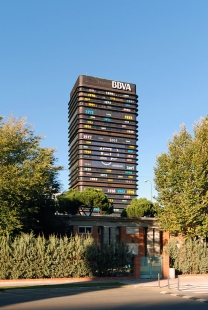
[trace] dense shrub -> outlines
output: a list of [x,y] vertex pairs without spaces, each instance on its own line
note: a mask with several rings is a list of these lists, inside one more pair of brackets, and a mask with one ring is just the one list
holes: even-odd
[[122,275],[131,273],[133,256],[124,243],[109,245],[104,245],[102,248],[98,246],[93,238],[89,235],[85,238],[77,235],[74,237],[59,237],[52,235],[47,239],[42,236],[35,237],[33,234],[21,234],[13,239],[9,236],[0,236],[0,279],[42,278],[73,277],[84,277]]
[[172,266],[178,271],[185,274],[202,274],[208,272],[208,248],[206,242],[200,239],[196,239],[190,238],[185,239],[171,238],[168,243],[166,249],[166,253],[170,255],[171,268]]

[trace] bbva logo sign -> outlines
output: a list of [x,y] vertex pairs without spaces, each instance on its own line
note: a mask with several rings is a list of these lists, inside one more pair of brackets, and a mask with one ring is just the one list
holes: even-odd
[[127,90],[131,91],[131,89],[130,84],[116,81],[112,81],[112,88],[122,89],[123,90]]

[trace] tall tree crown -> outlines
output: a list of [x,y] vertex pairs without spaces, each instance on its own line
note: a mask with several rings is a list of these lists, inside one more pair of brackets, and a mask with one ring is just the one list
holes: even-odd
[[157,200],[161,207],[162,207],[158,216],[161,224],[161,228],[175,234],[183,234],[191,236],[206,236],[208,229],[208,116],[194,124],[193,137],[188,132],[183,124],[179,133],[173,135],[173,140],[168,142],[168,152],[160,154],[156,160],[156,165],[154,169],[156,189],[158,192]]
[[54,203],[52,198],[52,194],[58,191],[60,187],[58,179],[58,172],[63,168],[55,165],[56,160],[54,156],[54,149],[44,148],[40,146],[42,136],[36,136],[30,125],[27,124],[25,118],[17,119],[13,117],[9,117],[5,123],[1,117],[0,121],[0,233],[15,232],[23,231],[27,232],[32,230],[37,231],[44,231],[47,225],[47,220],[50,214],[54,212]]

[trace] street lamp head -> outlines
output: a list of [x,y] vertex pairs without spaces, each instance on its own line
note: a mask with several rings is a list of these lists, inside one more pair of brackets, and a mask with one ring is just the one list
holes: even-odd
[[152,200],[152,182],[150,180],[144,180],[144,182],[148,182],[149,181],[151,186],[151,202]]

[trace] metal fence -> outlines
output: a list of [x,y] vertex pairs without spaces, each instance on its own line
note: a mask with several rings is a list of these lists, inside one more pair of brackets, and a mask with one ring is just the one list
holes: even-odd
[[155,279],[158,278],[158,273],[159,275],[159,277],[162,278],[162,262],[161,257],[140,257],[140,278],[151,278]]

